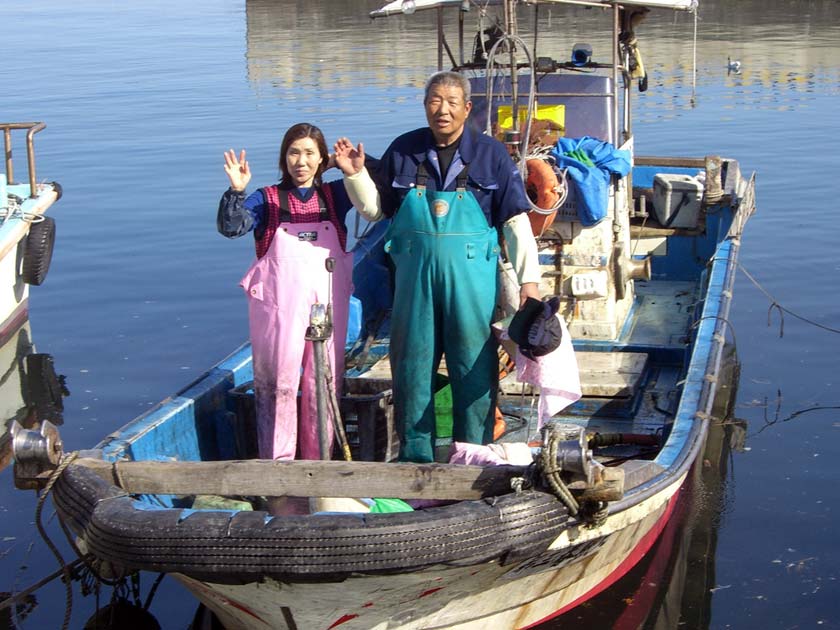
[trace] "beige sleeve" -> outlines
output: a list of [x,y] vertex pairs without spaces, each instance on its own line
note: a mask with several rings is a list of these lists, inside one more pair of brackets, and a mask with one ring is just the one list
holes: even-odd
[[375,185],[366,168],[363,167],[358,173],[351,175],[345,175],[344,180],[345,188],[354,207],[363,218],[369,221],[376,221],[382,218],[383,215],[378,192]]
[[521,213],[516,215],[503,224],[503,233],[507,246],[510,261],[517,276],[520,285],[527,283],[539,283],[541,277],[536,240],[533,235],[532,229],[526,213]]

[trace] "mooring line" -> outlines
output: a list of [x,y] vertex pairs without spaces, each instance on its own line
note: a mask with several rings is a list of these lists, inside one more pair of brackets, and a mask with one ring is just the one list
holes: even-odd
[[41,522],[41,515],[44,504],[54,485],[65,469],[78,455],[78,450],[64,455],[51,475],[37,503],[35,517],[36,527],[47,545],[58,561],[61,571],[65,577],[66,595],[66,602],[65,613],[62,630],[68,628],[72,609],[72,583],[69,565],[65,563],[63,557],[58,549],[49,537]]
[[91,556],[77,558],[67,565],[62,567],[30,586],[12,595],[0,603],[0,611],[1,611],[19,602],[35,591],[56,578],[64,575],[66,571],[71,571],[76,568],[80,564],[84,563],[86,559]]
[[783,337],[784,331],[784,312],[804,322],[827,331],[840,334],[840,329],[833,328],[819,323],[800,315],[793,311],[783,306],[748,272],[742,264],[738,263],[739,268],[748,278],[771,302],[768,312],[768,326],[770,326],[771,320],[771,312],[775,309],[779,312],[780,318],[780,329],[779,338]]

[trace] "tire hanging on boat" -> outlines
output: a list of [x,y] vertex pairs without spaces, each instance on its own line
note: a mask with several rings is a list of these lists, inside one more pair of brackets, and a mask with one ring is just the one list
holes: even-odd
[[566,526],[569,518],[568,510],[549,493],[526,491],[485,500],[465,501],[428,509],[390,514],[291,516],[268,518],[264,511],[245,511],[185,510],[178,508],[151,508],[149,503],[135,499],[82,466],[70,465],[53,487],[53,501],[63,521],[82,536],[88,551],[99,558],[128,569],[182,573],[206,581],[248,583],[267,576],[341,579],[355,573],[377,573],[418,569],[438,564],[472,565],[494,560],[504,563],[543,552]]
[[41,285],[45,279],[49,270],[55,241],[55,222],[53,218],[48,216],[43,216],[43,220],[31,223],[26,239],[21,272],[23,280],[28,284],[35,286]]

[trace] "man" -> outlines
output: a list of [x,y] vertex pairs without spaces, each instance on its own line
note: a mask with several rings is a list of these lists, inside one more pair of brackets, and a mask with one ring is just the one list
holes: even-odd
[[356,149],[345,137],[336,142],[336,162],[344,171],[349,195],[358,209],[369,218],[392,217],[386,237],[386,247],[396,268],[390,346],[395,412],[401,432],[401,461],[434,462],[435,420],[434,411],[435,375],[444,354],[453,398],[453,440],[483,444],[492,441],[498,380],[497,344],[490,327],[497,296],[497,267],[500,250],[498,230],[502,231],[521,287],[520,299],[539,298],[538,283],[540,275],[536,244],[526,214],[530,207],[519,171],[502,143],[491,137],[479,134],[465,124],[471,108],[469,81],[456,72],[438,72],[427,81],[424,102],[428,126],[401,135],[387,149],[378,166],[379,200],[373,201],[362,192],[361,180],[371,181],[363,169],[364,155],[361,145]]

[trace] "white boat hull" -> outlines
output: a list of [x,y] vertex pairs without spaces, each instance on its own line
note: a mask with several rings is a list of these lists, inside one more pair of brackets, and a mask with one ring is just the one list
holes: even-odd
[[574,528],[567,530],[540,556],[504,565],[494,562],[476,566],[455,567],[440,565],[415,572],[392,575],[359,575],[340,582],[288,583],[267,579],[262,582],[242,585],[212,584],[181,575],[175,576],[230,629],[340,628],[346,630],[401,628],[407,629],[456,628],[526,628],[555,616],[594,596],[627,572],[652,546],[671,514],[686,475],[682,475],[673,485],[627,509],[611,515],[602,526],[590,529]]
[[[22,277],[22,252],[21,243],[27,237],[31,223],[16,217],[10,217],[0,227],[0,338],[17,328],[26,317],[28,305],[29,286]],[[56,200],[59,194],[49,185],[40,186],[38,198],[25,200],[21,209],[29,215],[42,216]]]

